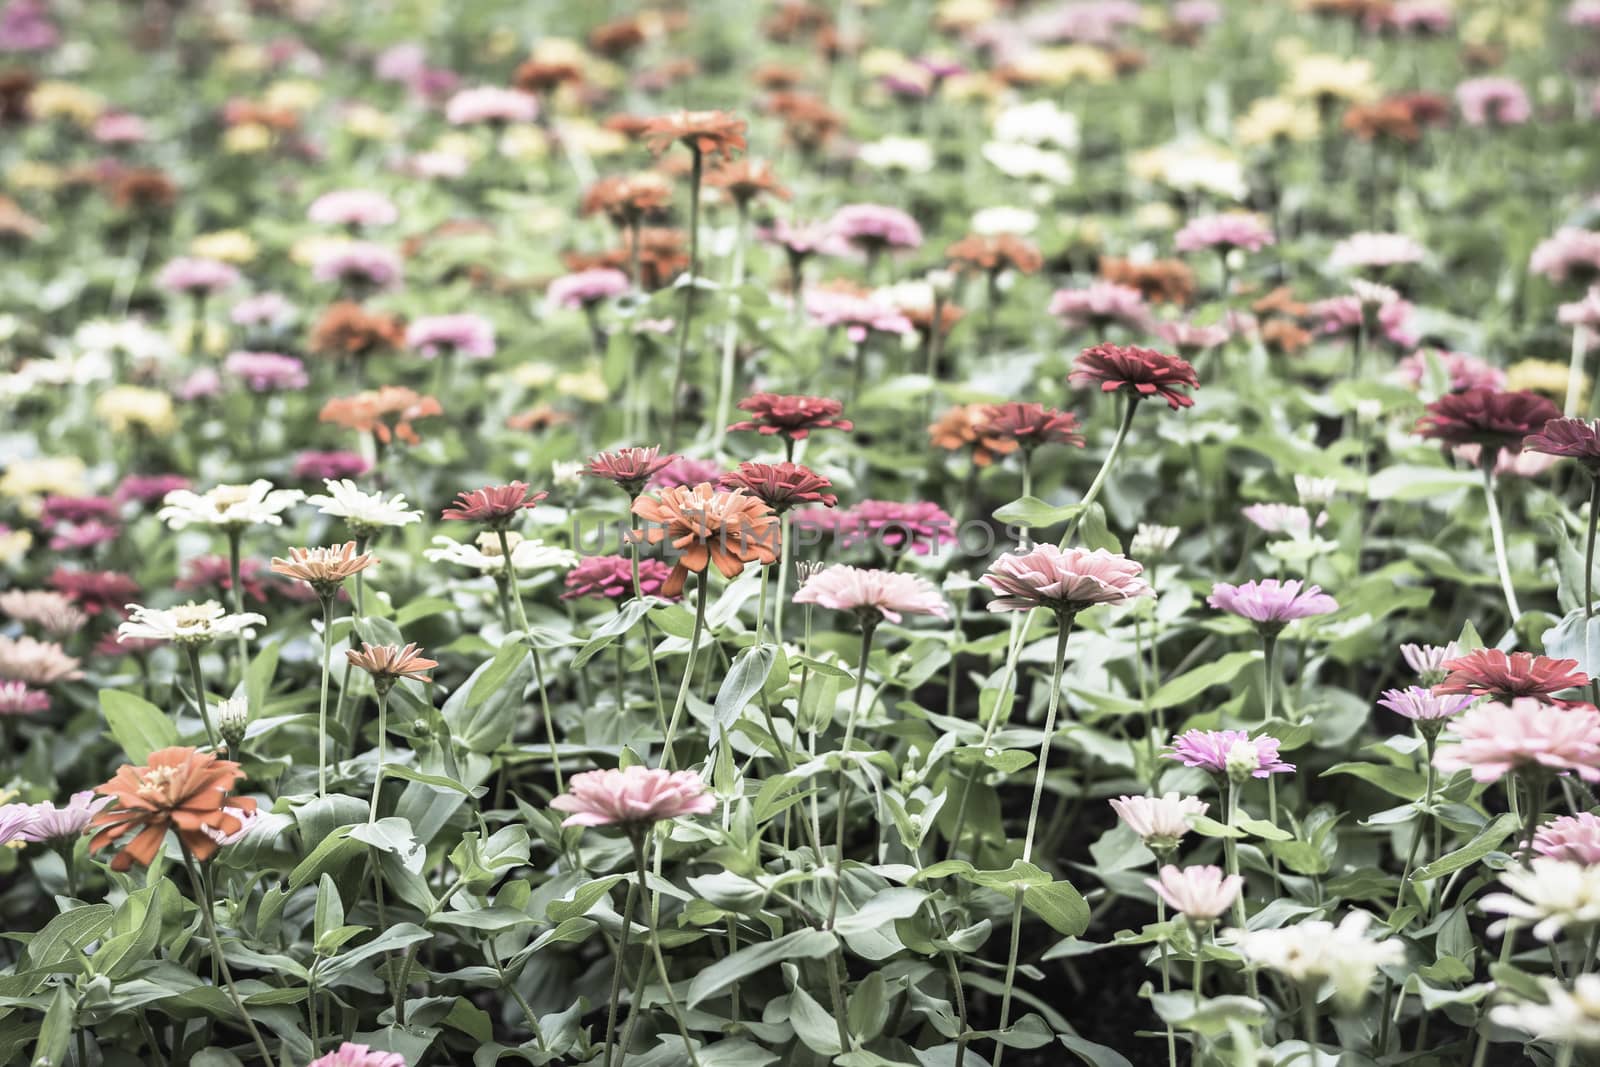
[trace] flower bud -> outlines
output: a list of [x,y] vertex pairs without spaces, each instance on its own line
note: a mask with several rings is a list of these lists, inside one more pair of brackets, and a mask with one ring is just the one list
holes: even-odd
[[242,696],[234,696],[213,705],[213,712],[218,730],[230,750],[238,750],[242,744],[250,718],[250,711],[248,700]]

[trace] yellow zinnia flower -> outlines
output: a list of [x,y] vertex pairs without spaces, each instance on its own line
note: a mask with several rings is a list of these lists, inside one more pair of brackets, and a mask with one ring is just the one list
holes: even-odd
[[56,81],[44,81],[37,85],[28,98],[30,109],[35,116],[41,119],[64,118],[85,127],[91,125],[105,109],[105,101],[98,94],[72,83]]
[[136,427],[155,435],[169,434],[177,428],[177,421],[171,396],[163,392],[138,386],[121,385],[107,389],[95,400],[95,414],[105,421],[113,432],[120,433]]
[[246,123],[227,128],[222,138],[224,150],[230,154],[243,155],[258,154],[271,148],[273,137],[272,132],[264,126],[256,123]]
[[[1567,364],[1555,361],[1535,359],[1524,359],[1507,367],[1506,390],[1511,391],[1531,391],[1563,399],[1568,389],[1569,368]],[[1579,395],[1585,396],[1589,394],[1588,376],[1584,375],[1579,387]]]
[[0,477],[0,495],[20,502],[26,511],[44,495],[82,496],[88,493],[85,463],[76,457],[38,457],[12,462]]
[[254,239],[245,231],[232,229],[198,235],[190,242],[190,252],[194,255],[242,265],[255,259],[258,253],[258,247]]
[[262,98],[263,105],[270,110],[283,110],[302,114],[314,108],[322,99],[323,90],[317,83],[302,79],[290,79],[277,82],[268,87]]

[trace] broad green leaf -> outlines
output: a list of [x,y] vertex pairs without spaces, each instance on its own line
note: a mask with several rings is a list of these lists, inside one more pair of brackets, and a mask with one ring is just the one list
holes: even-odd
[[1497,849],[1504,841],[1518,830],[1519,824],[1516,817],[1508,813],[1502,815],[1490,824],[1467,845],[1415,870],[1412,875],[1413,882],[1424,882],[1444,876],[1478,862]]
[[1080,935],[1087,930],[1090,919],[1090,910],[1085,900],[1069,882],[1057,881],[1046,884],[1028,887],[1023,893],[1023,907],[1036,914],[1061,935],[1072,937]]
[[180,744],[180,738],[172,717],[155,706],[133,694],[103,688],[99,694],[100,707],[112,734],[132,763],[141,765],[146,763],[151,752]]
[[813,928],[806,928],[782,936],[772,941],[753,944],[726,956],[702,970],[690,983],[687,1006],[691,1008],[726,989],[734,983],[780,962],[824,957],[837,949],[838,941],[832,934]]
[[1197,697],[1210,687],[1228,684],[1245,667],[1262,659],[1263,652],[1255,650],[1228,653],[1211,662],[1195,668],[1167,682],[1152,694],[1148,703],[1151,709],[1165,709],[1184,704]]

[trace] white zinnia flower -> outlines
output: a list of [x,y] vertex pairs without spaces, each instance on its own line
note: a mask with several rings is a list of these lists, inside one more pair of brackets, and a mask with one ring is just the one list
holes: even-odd
[[554,460],[551,464],[551,476],[552,484],[564,488],[579,488],[583,483],[583,473],[586,465],[581,461],[572,461]]
[[1072,165],[1067,156],[1058,151],[1042,149],[1026,144],[995,141],[985,144],[981,150],[984,158],[1003,173],[1013,178],[1026,179],[1040,179],[1060,185],[1071,184],[1074,176]]
[[898,170],[914,174],[925,174],[932,170],[935,162],[932,148],[927,142],[919,139],[902,137],[887,137],[878,141],[861,145],[858,151],[858,158],[865,164],[875,170],[886,171]]
[[325,480],[327,494],[312,495],[306,499],[307,503],[318,507],[322,514],[344,519],[349,526],[364,533],[371,533],[381,529],[402,526],[422,520],[420,510],[409,510],[403,493],[387,497],[380,493],[366,493],[349,479],[333,480]]
[[1548,1001],[1544,1004],[1525,1002],[1499,1005],[1491,1009],[1490,1018],[1496,1024],[1523,1031],[1550,1042],[1588,1047],[1600,1046],[1600,974],[1583,974],[1576,978],[1570,991],[1557,979],[1540,977],[1539,982]]
[[248,485],[219,485],[200,495],[187,489],[174,490],[166,495],[158,517],[176,531],[192,525],[204,525],[218,527],[236,527],[256,524],[281,525],[283,512],[304,498],[300,490],[276,490],[266,479],[258,479]]
[[1028,103],[1013,105],[1004,109],[996,116],[993,127],[993,135],[997,141],[1041,146],[1046,145],[1070,151],[1078,148],[1080,137],[1079,121],[1074,114],[1061,110],[1054,101],[1043,99]]
[[[456,564],[490,575],[498,574],[504,570],[504,557],[500,554],[497,537],[480,535],[477,544],[459,542],[445,536],[438,536],[433,539],[434,548],[425,550],[424,555],[429,561]],[[537,539],[523,539],[513,532],[507,532],[513,569],[519,572],[528,572],[555,567],[570,568],[577,565],[579,557],[572,551],[549,545]]]
[[1109,800],[1110,804],[1125,824],[1147,844],[1154,848],[1171,849],[1190,829],[1188,817],[1192,815],[1204,815],[1208,808],[1206,803],[1193,796],[1181,796],[1176,792],[1169,792],[1160,797],[1144,796],[1124,796]]
[[1173,547],[1180,532],[1178,527],[1144,523],[1140,523],[1130,544],[1129,551],[1130,556],[1141,559],[1162,556]]
[[[1539,940],[1550,942],[1564,929],[1573,926],[1589,927],[1600,921],[1600,868],[1547,857],[1535,857],[1528,865],[1506,868],[1500,875],[1501,882],[1510,892],[1485,895],[1479,903],[1484,911],[1504,915],[1521,923],[1533,923],[1532,931]],[[1507,924],[1503,921],[1490,927],[1490,933],[1497,935]]]
[[1381,966],[1398,964],[1404,960],[1404,945],[1397,939],[1371,940],[1366,934],[1372,916],[1355,910],[1336,925],[1319,919],[1281,928],[1250,931],[1228,930],[1227,935],[1245,958],[1300,984],[1330,980],[1336,995],[1343,1004],[1353,1007],[1364,997]]
[[997,206],[980,210],[972,216],[971,228],[974,233],[985,236],[1012,235],[1025,235],[1034,231],[1040,222],[1039,215],[1032,210],[1010,206]]
[[169,641],[184,645],[205,644],[219,637],[239,635],[254,636],[251,627],[267,622],[263,616],[255,613],[229,614],[216,600],[199,603],[192,602],[169,609],[152,608],[131,604],[126,606],[130,617],[118,626],[118,640],[137,638]]
[[1296,474],[1293,478],[1300,504],[1307,507],[1325,505],[1332,500],[1337,491],[1337,482],[1334,478],[1316,477]]

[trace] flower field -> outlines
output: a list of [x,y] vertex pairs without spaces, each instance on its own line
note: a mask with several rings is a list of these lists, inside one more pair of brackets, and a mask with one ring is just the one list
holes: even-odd
[[1179,1067],[1600,1065],[1600,643],[1594,587],[1600,445],[1600,3],[1484,0],[648,0],[644,3],[0,0],[0,1060],[46,1067],[410,1067],[515,1063],[609,1067]]

